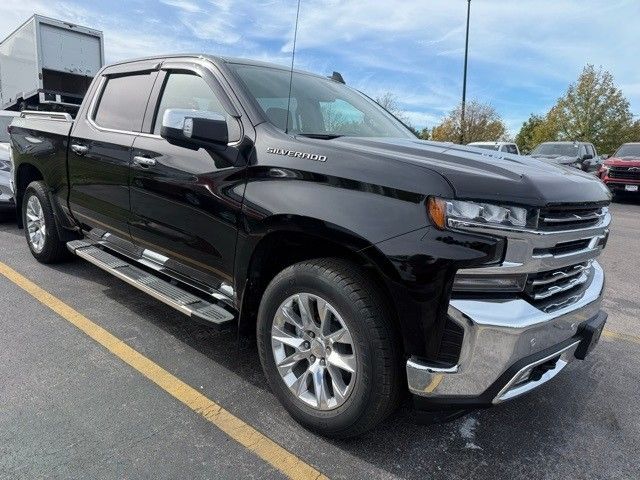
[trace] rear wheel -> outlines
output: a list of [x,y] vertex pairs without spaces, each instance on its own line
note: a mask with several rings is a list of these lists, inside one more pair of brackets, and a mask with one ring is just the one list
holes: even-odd
[[28,185],[23,199],[22,212],[26,240],[33,256],[41,263],[56,263],[70,258],[64,242],[60,240],[56,226],[53,210],[47,191],[46,184],[41,181],[35,181]]
[[261,361],[270,386],[291,415],[304,426],[321,434],[334,437],[348,437],[360,435],[380,422],[394,409],[399,398],[402,374],[400,342],[384,292],[356,265],[337,259],[321,259],[297,264],[283,270],[267,287],[260,306],[257,329]]

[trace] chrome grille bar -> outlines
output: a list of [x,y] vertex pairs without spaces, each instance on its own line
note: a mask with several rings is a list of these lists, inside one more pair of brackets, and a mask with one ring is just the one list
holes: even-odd
[[566,280],[585,272],[588,270],[590,265],[577,265],[568,271],[569,272],[559,271],[553,272],[550,276],[540,279],[534,279],[529,283],[534,287],[555,283],[562,280]]
[[539,292],[534,293],[531,297],[535,300],[542,300],[550,297],[559,293],[565,292],[572,289],[577,286],[583,284],[587,281],[589,277],[586,273],[582,273],[579,277],[575,278],[563,283],[559,284],[555,284]]

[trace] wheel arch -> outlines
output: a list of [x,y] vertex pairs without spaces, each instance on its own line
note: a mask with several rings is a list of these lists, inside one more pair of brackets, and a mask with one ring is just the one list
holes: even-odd
[[264,291],[273,278],[281,271],[289,266],[299,262],[316,258],[338,258],[345,259],[367,270],[385,292],[392,308],[393,302],[385,277],[394,274],[393,266],[383,257],[376,258],[370,254],[376,249],[370,249],[371,243],[347,229],[321,221],[303,217],[294,217],[289,215],[285,218],[271,219],[270,224],[254,242],[246,241],[238,250],[236,261],[236,278],[240,280],[236,286],[238,294],[240,311],[239,324],[239,333],[245,337],[254,334],[258,308]]

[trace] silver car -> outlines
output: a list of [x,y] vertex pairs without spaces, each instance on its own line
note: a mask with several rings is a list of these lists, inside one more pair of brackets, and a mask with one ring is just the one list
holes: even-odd
[[2,110],[0,113],[0,213],[11,212],[15,208],[13,196],[13,191],[11,183],[12,176],[8,127],[15,116],[19,116],[19,112],[7,111]]

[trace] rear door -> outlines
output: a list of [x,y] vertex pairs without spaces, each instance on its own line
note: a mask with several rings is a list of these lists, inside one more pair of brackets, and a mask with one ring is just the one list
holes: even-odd
[[105,71],[97,84],[91,105],[85,106],[79,114],[71,134],[68,162],[70,185],[69,201],[72,212],[85,230],[97,229],[106,231],[128,240],[130,236],[128,225],[130,214],[129,175],[134,140],[141,131],[146,107],[155,80],[158,74],[157,70],[144,69],[140,71]]
[[[167,267],[219,289],[225,284],[232,284],[236,236],[245,180],[243,162],[238,162],[241,134],[240,123],[229,115],[229,99],[212,73],[202,68],[180,63],[165,63],[157,80],[147,116],[145,132],[135,139],[131,172],[131,231],[133,242],[147,249],[147,254],[160,261]],[[192,149],[172,144],[160,136],[162,118],[166,109],[189,109],[209,112],[226,116],[229,124],[236,124],[236,129],[230,135],[230,144],[218,147]]]

